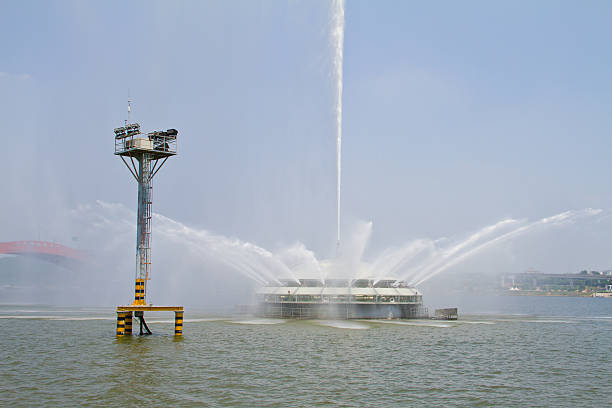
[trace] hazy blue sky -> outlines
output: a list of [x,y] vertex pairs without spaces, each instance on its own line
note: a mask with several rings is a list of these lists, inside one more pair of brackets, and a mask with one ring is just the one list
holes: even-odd
[[[0,240],[37,238],[66,240],[61,231],[50,230],[49,221],[60,211],[99,199],[136,207],[136,185],[113,151],[113,129],[124,122],[128,89],[133,100],[133,118],[146,129],[179,128],[179,156],[170,160],[154,182],[154,211],[216,233],[252,241],[269,248],[300,240],[325,257],[332,252],[335,236],[335,141],[328,27],[330,3],[323,1],[189,1],[171,2],[3,1],[0,5],[0,116],[3,125],[4,157],[1,161]],[[570,209],[590,207],[612,209],[610,165],[612,126],[612,3],[608,1],[442,1],[346,1],[343,170],[343,213],[348,226],[355,220],[373,220],[372,251],[420,237],[459,236],[506,217],[536,219]],[[594,227],[572,240],[562,235],[534,243],[548,249],[541,267],[568,269],[591,262],[599,267],[612,266],[610,225]],[[526,268],[539,260],[517,252],[516,268]],[[567,247],[580,245],[576,254],[567,255]],[[561,251],[573,261],[555,257]]]

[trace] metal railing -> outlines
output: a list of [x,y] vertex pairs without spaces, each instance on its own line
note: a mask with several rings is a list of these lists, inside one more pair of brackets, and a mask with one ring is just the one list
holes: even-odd
[[177,136],[178,132],[174,129],[169,129],[165,131],[156,131],[150,132],[145,135],[140,132],[140,126],[137,124],[131,124],[115,129],[115,154],[129,153],[131,151],[149,151],[153,153],[159,153],[163,155],[172,155],[177,153]]

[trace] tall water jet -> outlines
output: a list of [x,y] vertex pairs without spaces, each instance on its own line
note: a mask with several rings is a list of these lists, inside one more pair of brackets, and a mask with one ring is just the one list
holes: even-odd
[[342,136],[342,104],[343,82],[343,57],[344,35],[344,26],[345,22],[344,11],[344,0],[334,0],[332,6],[331,36],[330,37],[333,54],[333,61],[334,75],[336,83],[336,125],[337,147],[337,245],[336,250],[339,251],[340,243],[341,198],[341,158]]

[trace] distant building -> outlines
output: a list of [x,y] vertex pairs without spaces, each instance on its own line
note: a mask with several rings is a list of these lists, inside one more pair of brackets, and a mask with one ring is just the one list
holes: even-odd
[[508,274],[503,275],[501,284],[502,288],[510,290],[520,290],[567,291],[603,290],[612,285],[612,271],[606,271],[602,272],[594,271],[583,271],[576,274],[548,274],[537,272],[531,272]]

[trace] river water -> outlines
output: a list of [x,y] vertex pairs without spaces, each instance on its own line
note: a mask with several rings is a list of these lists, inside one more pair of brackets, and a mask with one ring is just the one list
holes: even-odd
[[609,383],[612,378],[612,299],[529,297],[501,297],[492,311],[480,310],[477,303],[455,322],[423,321],[287,321],[239,316],[223,317],[185,310],[184,338],[173,338],[173,314],[148,314],[153,336],[116,338],[114,309],[92,309],[10,305],[0,307],[0,406],[109,406],[132,405],[165,406],[259,406],[264,407],[351,406],[392,407],[415,406],[543,406],[609,406],[612,402]]

